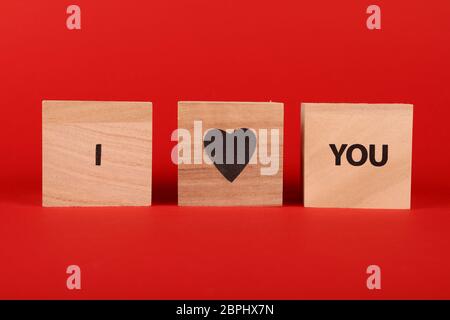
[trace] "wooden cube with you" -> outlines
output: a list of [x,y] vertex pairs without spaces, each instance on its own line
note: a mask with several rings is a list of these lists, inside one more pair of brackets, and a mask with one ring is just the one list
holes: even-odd
[[301,110],[303,142],[304,206],[309,207],[366,208],[410,209],[413,112],[413,106],[408,104],[357,104],[339,103],[335,104],[317,103],[304,103]]

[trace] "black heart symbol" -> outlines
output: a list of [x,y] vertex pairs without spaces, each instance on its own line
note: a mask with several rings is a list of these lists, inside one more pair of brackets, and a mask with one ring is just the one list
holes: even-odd
[[239,128],[230,133],[220,129],[212,129],[208,130],[203,139],[205,151],[218,170],[228,181],[233,182],[240,174],[249,162],[256,148],[256,137],[254,132],[246,128]]

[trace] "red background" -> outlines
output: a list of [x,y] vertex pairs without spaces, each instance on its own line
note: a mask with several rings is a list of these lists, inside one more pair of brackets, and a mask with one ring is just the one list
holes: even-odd
[[[0,99],[2,108],[0,174],[0,298],[273,298],[450,298],[450,225],[448,124],[450,95],[450,2],[446,0],[424,1],[333,1],[192,0],[188,1],[86,1],[14,0],[0,3]],[[412,211],[307,209],[302,206],[301,194],[299,106],[301,102],[401,102],[414,104],[413,188]],[[41,207],[41,103],[43,99],[116,100],[152,101],[154,105],[153,208],[108,208],[66,209]],[[177,100],[281,101],[285,103],[284,208],[177,208],[177,171],[170,159],[170,133],[177,127]],[[366,28],[366,6],[375,3],[382,8],[382,31],[371,31]],[[66,7],[74,2],[82,9],[82,31],[71,31],[66,28]],[[382,272],[382,291],[369,291],[366,287],[366,267],[371,264],[380,265]],[[69,291],[66,287],[66,266],[76,264],[82,268],[82,291]]]

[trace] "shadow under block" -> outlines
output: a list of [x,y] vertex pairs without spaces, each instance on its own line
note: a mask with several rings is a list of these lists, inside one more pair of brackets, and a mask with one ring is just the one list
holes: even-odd
[[[413,106],[406,104],[322,104],[304,103],[302,107],[304,199],[304,207],[370,208],[399,209],[410,209]],[[383,160],[383,144],[385,149],[386,164]],[[335,152],[339,154],[342,150],[342,155],[338,161]],[[341,149],[343,144],[347,144],[346,149]],[[334,151],[330,145],[335,145]]]
[[[213,164],[207,164],[203,161],[199,164],[191,164],[179,163],[178,168],[178,204],[182,206],[282,206],[283,170],[283,103],[266,102],[178,102],[178,129],[183,128],[189,130],[191,137],[191,150],[195,149],[194,134],[194,121],[202,121],[202,131],[200,135],[201,153],[204,151],[203,136],[209,129],[220,129],[229,132],[241,128],[253,129],[256,133],[256,147],[253,156],[257,156],[257,163],[248,163],[236,178],[231,182],[225,178]],[[261,175],[261,168],[270,166],[266,164],[261,164],[259,156],[260,143],[268,143],[267,150],[273,161],[278,161],[278,171],[272,175]],[[272,140],[270,130],[279,131],[279,152],[271,153]],[[269,129],[265,139],[259,134],[259,129]]]
[[43,206],[49,207],[56,206],[146,206],[151,204],[152,142],[152,104],[148,102],[105,102],[83,101],[43,101],[42,108],[43,142]]

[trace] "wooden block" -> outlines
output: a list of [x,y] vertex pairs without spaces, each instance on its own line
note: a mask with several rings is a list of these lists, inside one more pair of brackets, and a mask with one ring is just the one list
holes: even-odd
[[320,104],[304,103],[302,107],[303,153],[304,201],[305,207],[371,208],[410,209],[413,106],[406,104]]
[[[277,206],[282,205],[283,149],[283,104],[269,102],[265,103],[241,102],[178,102],[178,128],[187,131],[191,137],[188,146],[192,155],[191,163],[178,163],[178,204],[184,206]],[[236,156],[233,162],[227,161],[224,150],[224,161],[221,165],[216,158],[212,158],[215,153],[207,149],[208,144],[207,139],[208,135],[219,132],[223,133],[223,140],[227,147],[234,151],[234,157],[237,152],[246,151],[245,161],[240,165]],[[232,149],[232,142],[226,142],[228,137],[238,133],[248,134],[248,142],[239,146],[236,142],[236,148]],[[186,160],[186,155],[178,143],[178,151]],[[197,128],[200,122],[202,128]],[[210,163],[205,162],[209,157]]]
[[152,127],[152,104],[148,102],[114,102],[80,101],[43,101],[42,117],[43,121],[43,206],[49,207],[56,206],[143,206],[151,204]]

